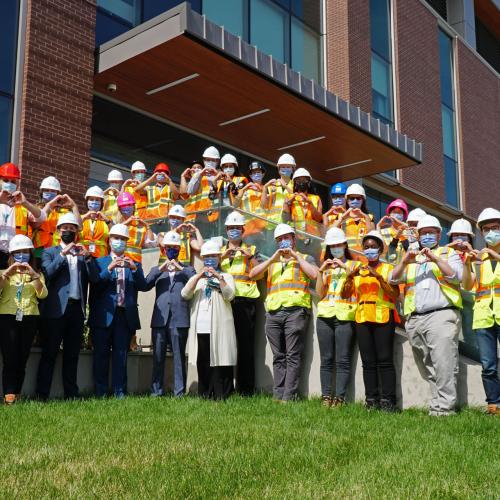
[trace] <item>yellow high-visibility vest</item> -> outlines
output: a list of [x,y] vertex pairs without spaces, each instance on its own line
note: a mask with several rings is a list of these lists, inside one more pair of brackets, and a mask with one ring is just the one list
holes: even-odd
[[481,261],[474,264],[477,285],[475,289],[475,302],[473,310],[473,329],[488,328],[500,323],[500,265],[497,261],[495,272],[493,272],[492,264],[487,253],[481,255]]
[[[241,251],[237,251],[232,260],[228,257],[227,257],[221,261],[221,268],[223,271],[232,275],[234,279],[236,292],[236,296],[251,298],[258,298],[260,295],[256,281],[249,278],[249,274],[252,268],[251,259],[245,255]],[[255,255],[256,249],[254,245],[248,245],[243,242],[241,246],[244,250],[249,249],[252,255]],[[223,246],[222,252],[226,252],[227,246]]]

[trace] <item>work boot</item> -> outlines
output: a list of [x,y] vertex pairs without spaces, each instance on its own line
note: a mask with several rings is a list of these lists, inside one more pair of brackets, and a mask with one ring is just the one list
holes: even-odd
[[365,408],[368,410],[374,410],[379,409],[379,404],[378,400],[374,399],[366,399],[365,404]]
[[346,403],[344,398],[335,396],[337,397],[335,397],[333,398],[331,407],[334,408],[344,406]]
[[397,409],[393,401],[386,399],[381,399],[380,402],[380,408],[382,411],[392,413],[397,411]]
[[332,404],[333,400],[332,400],[331,396],[327,396],[323,395],[321,399],[322,406],[329,408],[333,405]]

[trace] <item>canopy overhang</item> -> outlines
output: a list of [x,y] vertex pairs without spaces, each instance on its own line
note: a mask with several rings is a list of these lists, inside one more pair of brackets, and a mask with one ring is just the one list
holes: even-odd
[[293,154],[299,165],[309,169],[314,178],[327,183],[357,178],[419,164],[422,159],[422,145],[386,125],[262,52],[192,10],[187,2],[144,23],[99,47],[95,80],[95,93],[112,95],[114,99],[266,160],[273,164],[284,151]]

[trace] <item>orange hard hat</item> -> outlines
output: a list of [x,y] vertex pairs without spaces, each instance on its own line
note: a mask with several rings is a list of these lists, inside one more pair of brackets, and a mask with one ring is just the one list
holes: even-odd
[[0,177],[4,178],[13,179],[19,179],[20,177],[20,172],[17,166],[12,163],[4,163],[4,164],[0,166]]
[[165,163],[160,163],[158,164],[157,164],[154,170],[154,173],[161,172],[166,172],[169,176],[170,174],[170,170],[169,166]]

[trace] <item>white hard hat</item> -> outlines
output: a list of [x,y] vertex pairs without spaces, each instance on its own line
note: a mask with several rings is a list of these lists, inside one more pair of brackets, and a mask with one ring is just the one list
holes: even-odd
[[209,146],[211,147],[206,148],[204,152],[203,153],[203,158],[207,158],[220,159],[220,154],[217,148],[213,146]]
[[131,168],[131,172],[133,173],[137,171],[147,170],[146,169],[146,167],[144,163],[140,161],[136,161],[132,164]]
[[85,198],[90,197],[97,197],[103,199],[104,197],[104,193],[102,189],[98,186],[92,186],[86,191]]
[[474,233],[471,226],[470,222],[465,219],[461,218],[461,219],[456,220],[453,222],[449,231],[447,234],[449,236],[453,234],[467,234],[473,236],[474,236]]
[[79,223],[73,212],[69,212],[62,214],[58,219],[57,223],[57,227],[58,227],[64,224],[71,224],[75,225],[79,228]]
[[336,227],[332,227],[326,232],[324,241],[326,245],[333,245],[345,243],[347,242],[346,235],[342,229]]
[[180,246],[181,244],[181,238],[179,234],[175,231],[168,231],[164,236],[162,240],[162,245],[169,245]]
[[478,228],[483,222],[491,220],[499,220],[500,218],[500,211],[496,209],[492,208],[487,208],[483,209],[478,218],[477,222]]
[[11,253],[20,250],[32,249],[34,248],[32,240],[28,237],[21,234],[17,234],[11,239],[9,243],[9,252]]
[[186,212],[183,206],[179,205],[175,205],[171,207],[168,213],[168,216],[176,216],[184,218],[186,217]]
[[294,173],[292,178],[293,180],[297,178],[298,177],[307,177],[312,178],[311,175],[307,169],[303,168],[298,168]]
[[293,156],[287,153],[285,153],[279,157],[277,164],[278,166],[283,165],[291,165],[296,166],[296,162]]
[[107,179],[108,182],[115,181],[123,181],[123,177],[122,173],[118,170],[113,170],[109,172]]
[[60,183],[57,178],[54,177],[54,176],[50,176],[43,179],[40,185],[40,189],[48,189],[52,190],[61,191],[61,188]]
[[419,220],[417,226],[417,230],[420,230],[424,228],[429,228],[431,227],[436,228],[440,230],[442,229],[441,225],[439,221],[436,217],[427,214]]
[[366,193],[364,187],[359,184],[355,183],[348,186],[345,196],[354,195],[358,195],[363,196],[366,200]]
[[279,223],[274,230],[274,237],[275,239],[283,235],[288,234],[295,234],[295,230],[290,226],[289,225],[284,223]]
[[200,253],[200,256],[213,255],[222,253],[221,248],[221,247],[216,241],[212,240],[208,240],[202,245]]
[[234,164],[239,165],[235,156],[231,154],[224,154],[222,158],[221,159],[220,164],[221,166],[225,164]]
[[425,211],[420,208],[415,208],[409,212],[407,219],[407,222],[417,222],[423,217],[427,215]]
[[124,224],[116,224],[111,227],[109,232],[109,236],[119,236],[124,237],[128,239],[129,237],[129,231],[128,227]]
[[225,226],[244,226],[245,224],[245,217],[240,213],[236,211],[232,211],[234,212],[229,213],[225,221]]
[[380,232],[376,230],[372,230],[366,234],[362,239],[363,243],[366,239],[371,238],[378,240],[381,244],[383,248],[385,245],[384,239]]

